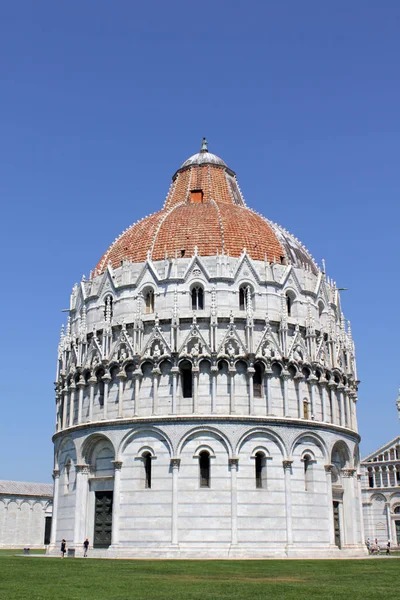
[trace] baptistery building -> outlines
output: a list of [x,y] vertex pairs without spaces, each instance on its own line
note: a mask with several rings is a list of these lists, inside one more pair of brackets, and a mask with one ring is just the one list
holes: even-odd
[[176,171],[162,209],[133,224],[112,243],[90,275],[72,288],[68,320],[59,342],[57,367],[53,522],[50,551],[55,553],[62,538],[79,553],[86,536],[98,557],[263,557],[355,555],[364,551],[356,409],[358,385],[352,332],[342,313],[338,289],[297,238],[246,205],[235,174],[221,158],[209,152],[204,139],[200,152],[190,157]]

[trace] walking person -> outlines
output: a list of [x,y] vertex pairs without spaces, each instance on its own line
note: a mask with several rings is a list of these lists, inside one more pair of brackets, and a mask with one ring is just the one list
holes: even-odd
[[61,558],[64,558],[66,551],[66,540],[63,538],[61,542]]
[[88,554],[89,542],[88,538],[86,538],[83,544],[84,548],[84,557],[87,557]]
[[391,544],[389,539],[386,546],[386,555],[390,555],[390,548]]

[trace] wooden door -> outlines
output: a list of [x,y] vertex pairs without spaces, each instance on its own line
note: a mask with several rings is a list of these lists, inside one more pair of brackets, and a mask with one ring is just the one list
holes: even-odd
[[99,492],[95,492],[95,511],[94,534],[93,548],[106,548],[111,545],[112,523],[112,515],[113,495],[113,491],[103,491]]
[[340,529],[340,525],[339,506],[339,502],[333,502],[333,507],[334,525],[335,543],[338,548],[341,548]]

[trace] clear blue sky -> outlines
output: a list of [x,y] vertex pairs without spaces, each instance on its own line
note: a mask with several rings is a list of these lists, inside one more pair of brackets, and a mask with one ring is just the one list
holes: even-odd
[[352,322],[361,381],[358,409],[363,455],[399,434],[400,426],[394,404],[400,384],[398,330],[399,199],[400,7],[398,0],[308,1],[269,1],[135,2],[130,0],[65,2],[3,2],[0,8],[0,234],[2,273],[0,320],[0,436],[3,450],[0,465],[0,478],[49,481],[52,469],[52,435],[55,421],[53,384],[59,332],[72,285],[93,268],[105,249],[120,232],[137,219],[158,209],[166,196],[172,174],[187,157],[198,150],[202,136],[208,137],[210,150],[221,156],[236,173],[248,204],[300,237],[318,261],[325,258],[329,275],[350,290],[341,294],[346,316]]

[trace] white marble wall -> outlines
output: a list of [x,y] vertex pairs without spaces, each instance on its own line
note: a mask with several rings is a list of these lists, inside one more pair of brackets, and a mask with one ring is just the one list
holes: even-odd
[[45,521],[45,517],[51,517],[51,500],[47,498],[25,496],[5,495],[0,495],[0,548],[44,548]]
[[[348,461],[344,466],[345,475],[336,485],[342,490],[343,522],[342,551],[363,551],[363,536],[358,515],[360,504],[357,494],[357,481],[351,459],[358,439],[351,435],[346,438],[328,428],[307,430],[298,426],[268,425],[233,420],[229,423],[214,421],[200,424],[184,417],[182,423],[145,421],[135,426],[99,426],[95,432],[76,432],[69,436],[61,433],[56,441],[56,467],[59,472],[58,504],[53,544],[56,550],[62,537],[80,550],[82,540],[87,536],[93,541],[94,505],[94,491],[102,489],[114,490],[113,542],[108,552],[114,555],[154,556],[177,552],[182,556],[202,555],[223,556],[233,555],[244,556],[288,556],[291,552],[308,555],[316,551],[331,555],[338,551],[332,538],[332,493],[326,469],[331,463],[331,452],[337,442],[344,444]],[[70,474],[68,493],[65,487],[65,470],[69,460],[81,465],[88,464],[84,486],[88,491],[86,503],[77,500],[73,479]],[[201,488],[199,476],[199,452],[205,449],[210,453],[210,487]],[[266,455],[266,464],[262,489],[256,488],[254,455],[258,450]],[[152,486],[146,489],[143,454],[148,452],[152,455]],[[304,459],[306,455],[312,460],[305,484]],[[117,491],[113,477],[115,463],[120,471]],[[78,536],[76,523],[83,515],[83,527]],[[290,473],[284,470],[285,461],[290,463]],[[179,465],[174,475],[173,462]],[[176,490],[172,481],[176,476]]]

